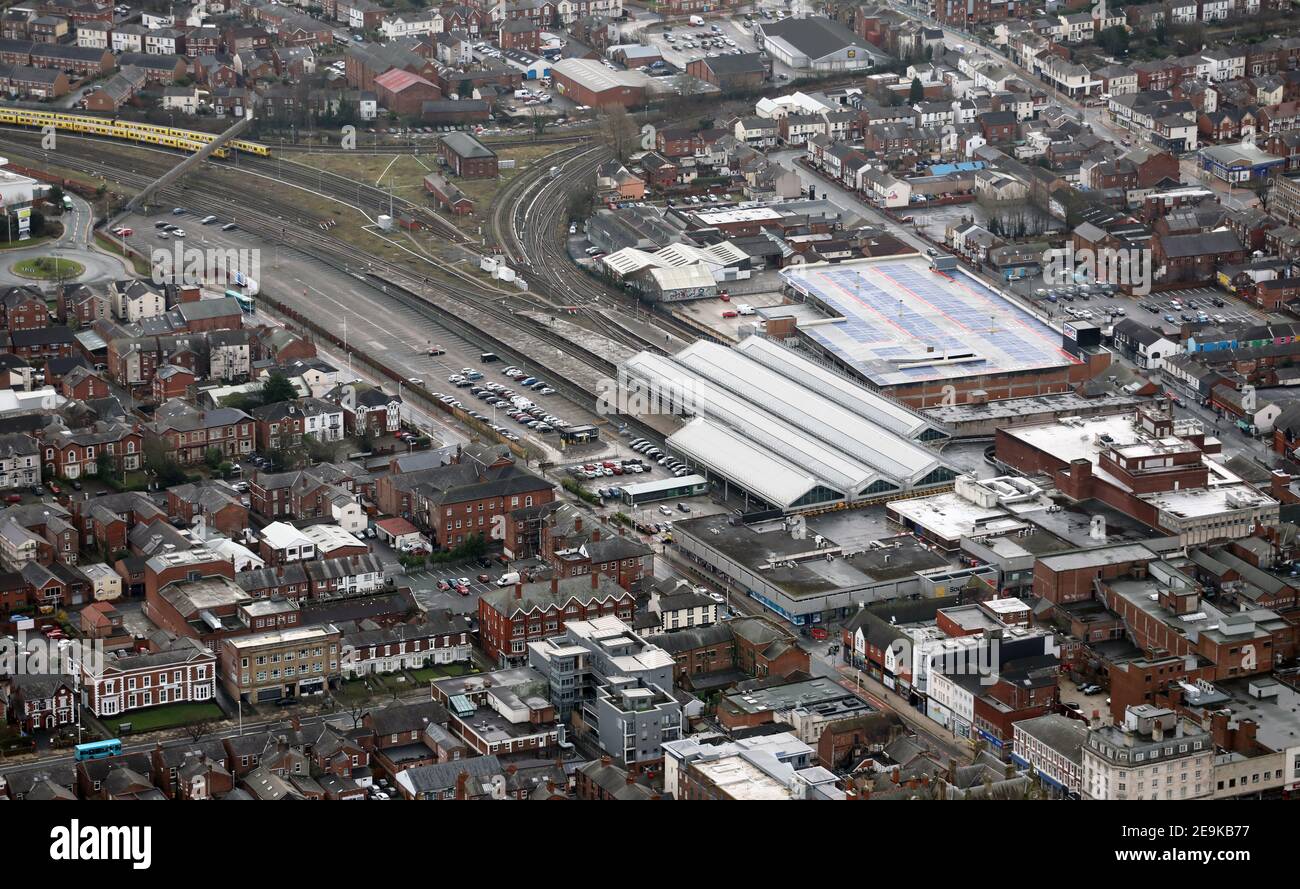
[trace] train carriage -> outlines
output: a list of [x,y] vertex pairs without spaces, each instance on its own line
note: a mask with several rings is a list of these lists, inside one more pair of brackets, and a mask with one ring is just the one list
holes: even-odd
[[[4,124],[42,128],[52,125],[58,130],[161,146],[195,153],[218,137],[213,134],[166,126],[75,114],[0,106],[0,125]],[[269,146],[247,140],[233,139],[226,145],[213,151],[214,156],[228,158],[231,149],[260,156],[270,156]]]

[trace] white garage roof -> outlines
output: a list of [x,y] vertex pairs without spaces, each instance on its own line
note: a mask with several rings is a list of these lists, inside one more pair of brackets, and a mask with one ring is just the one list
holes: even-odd
[[551,66],[552,75],[562,75],[589,90],[599,92],[620,87],[643,88],[650,84],[650,78],[644,73],[637,71],[611,70],[599,61],[586,59],[562,59]]

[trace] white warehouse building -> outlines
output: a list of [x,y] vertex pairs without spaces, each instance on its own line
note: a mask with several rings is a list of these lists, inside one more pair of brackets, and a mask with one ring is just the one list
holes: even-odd
[[843,26],[824,17],[816,16],[800,19],[791,17],[778,21],[762,23],[760,27],[764,49],[775,60],[797,70],[826,71],[847,71],[868,69],[893,59]]

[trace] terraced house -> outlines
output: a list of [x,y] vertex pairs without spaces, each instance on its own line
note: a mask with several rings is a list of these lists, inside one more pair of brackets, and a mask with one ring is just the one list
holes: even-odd
[[201,410],[174,399],[159,406],[154,421],[146,426],[146,433],[161,441],[168,455],[183,465],[195,465],[203,462],[209,449],[216,449],[225,458],[238,458],[253,453],[255,437],[253,419],[242,411],[231,408]]
[[29,487],[39,483],[41,479],[38,443],[30,436],[22,433],[0,434],[0,490]]
[[470,661],[473,641],[464,618],[454,617],[448,612],[432,612],[425,622],[372,630],[362,630],[344,635],[341,644],[341,672],[348,678],[374,673],[384,673],[404,669],[418,669],[430,664],[444,664]]
[[133,427],[119,423],[101,423],[91,428],[73,432],[64,432],[46,441],[44,445],[44,465],[47,476],[70,479],[99,475],[102,463],[117,476],[141,468],[143,451],[143,435]]

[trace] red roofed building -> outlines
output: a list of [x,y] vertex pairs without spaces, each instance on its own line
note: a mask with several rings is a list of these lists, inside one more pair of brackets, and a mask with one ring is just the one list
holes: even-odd
[[400,69],[392,69],[374,78],[374,90],[379,104],[392,112],[403,115],[420,115],[423,102],[436,100],[441,97],[441,90],[437,85],[419,75]]
[[419,529],[406,519],[399,516],[380,520],[375,523],[380,538],[399,551],[414,548],[425,544]]

